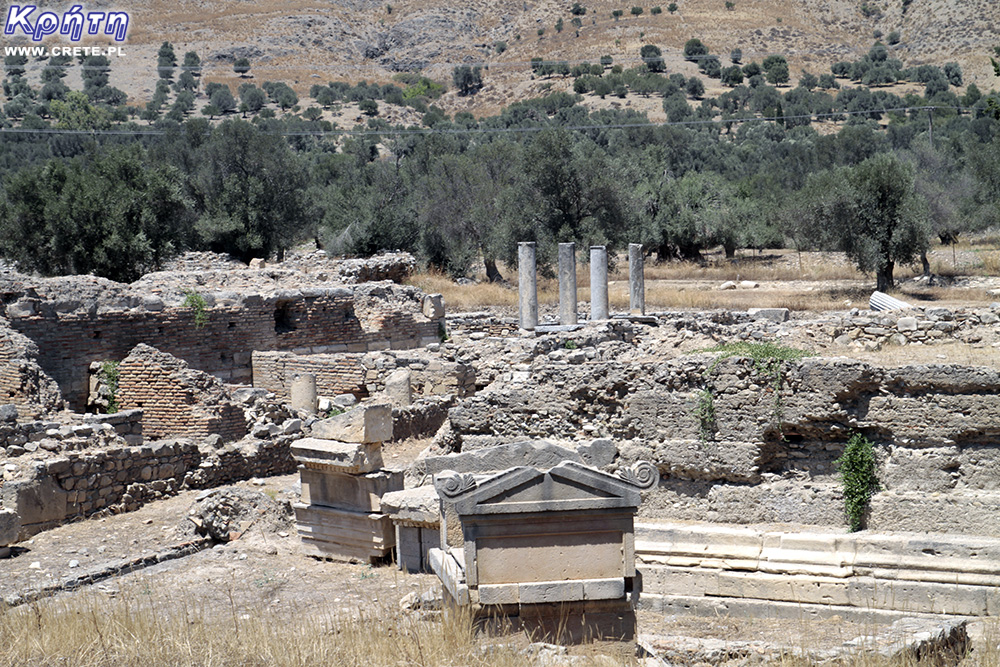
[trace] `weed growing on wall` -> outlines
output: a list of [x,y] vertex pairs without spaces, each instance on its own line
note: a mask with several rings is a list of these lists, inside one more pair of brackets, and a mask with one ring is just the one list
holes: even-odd
[[873,444],[864,436],[856,433],[849,440],[842,455],[835,462],[841,477],[846,513],[851,533],[861,530],[871,497],[881,488],[876,475],[876,459]]
[[714,397],[711,389],[707,387],[698,392],[697,399],[696,414],[699,424],[699,439],[704,442],[714,435],[716,428],[716,417],[715,412]]
[[195,328],[203,328],[207,322],[208,318],[205,311],[207,306],[206,302],[203,296],[195,290],[184,291],[185,295],[183,306],[193,309],[194,315]]
[[783,383],[782,371],[784,362],[812,356],[812,352],[768,342],[733,342],[719,345],[699,351],[717,354],[716,359],[705,371],[706,386],[699,392],[696,410],[700,431],[700,440],[705,441],[716,431],[714,397],[710,380],[719,364],[726,358],[735,357],[749,358],[753,361],[755,375],[763,379],[762,383],[772,392],[773,400],[771,422],[780,430],[782,418],[781,390]]
[[113,361],[104,361],[101,365],[99,376],[109,390],[109,396],[107,410],[107,414],[113,414],[117,412],[119,407],[117,400],[118,383],[119,379],[119,362]]

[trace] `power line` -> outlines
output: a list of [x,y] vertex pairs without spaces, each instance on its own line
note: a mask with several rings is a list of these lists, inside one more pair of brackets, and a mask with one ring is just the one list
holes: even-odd
[[[589,131],[593,130],[674,127],[717,125],[731,125],[752,122],[770,122],[811,119],[838,119],[845,116],[870,116],[874,114],[946,110],[962,112],[978,111],[970,107],[933,105],[928,106],[896,107],[862,111],[847,111],[816,114],[803,114],[677,121],[651,122],[638,118],[636,123],[624,123],[557,126],[555,128],[571,131]],[[554,127],[546,124],[545,126],[495,128],[470,127],[466,128],[392,128],[383,130],[367,129],[346,129],[264,132],[275,136],[292,137],[382,136],[457,135],[480,134],[510,134],[539,132]],[[92,136],[164,136],[170,133],[164,130],[78,130],[54,128],[0,128],[0,134],[69,135]]]

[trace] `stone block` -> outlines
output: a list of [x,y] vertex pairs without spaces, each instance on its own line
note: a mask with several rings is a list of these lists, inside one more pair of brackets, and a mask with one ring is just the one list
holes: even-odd
[[520,602],[519,593],[519,586],[516,584],[501,584],[499,585],[483,585],[478,588],[479,594],[479,602],[483,605],[516,604]]
[[906,331],[918,331],[918,320],[914,317],[902,317],[897,320],[896,329],[901,332]]
[[7,422],[15,422],[18,417],[18,411],[16,405],[12,404],[6,404],[4,405],[0,405],[0,421]]
[[790,316],[790,311],[786,308],[752,308],[747,311],[752,320],[765,320],[780,323],[788,321]]
[[420,487],[402,490],[392,490],[381,497],[380,511],[391,516],[393,520],[414,523],[419,523],[437,526],[440,522],[440,500],[432,484]]
[[389,374],[385,381],[385,396],[393,406],[409,406],[412,402],[412,394],[411,371],[408,369],[398,369]]
[[391,521],[386,515],[295,503],[293,507],[295,512],[297,531],[303,543],[303,551],[309,555],[347,561],[370,561],[386,557],[394,546],[395,536]]
[[380,469],[382,465],[381,443],[357,443],[311,438],[303,438],[290,445],[291,456],[298,462],[308,468],[317,469],[337,469],[341,472],[360,473],[368,473]]
[[0,508],[0,548],[6,547],[18,540],[21,526],[19,515],[12,510]]
[[67,516],[67,492],[60,488],[54,479],[50,477],[12,482],[5,482],[0,489],[0,496],[3,506],[14,511],[20,518],[22,536],[33,534],[64,521]]
[[437,320],[445,317],[445,310],[443,294],[426,294],[423,299],[422,308],[424,316],[432,320]]
[[578,580],[569,581],[552,581],[525,583],[518,584],[518,595],[520,603],[524,604],[551,603],[579,601],[584,600],[584,589],[583,582]]
[[403,473],[399,471],[381,471],[360,475],[305,468],[300,470],[302,503],[308,504],[369,512],[379,512],[380,500],[385,493],[403,489]]
[[617,578],[599,579],[583,580],[583,592],[585,600],[609,600],[624,599],[625,595],[625,581],[623,576]]
[[312,435],[316,438],[356,443],[379,443],[388,441],[392,439],[392,423],[391,406],[387,404],[363,405],[336,416],[315,422],[312,426]]

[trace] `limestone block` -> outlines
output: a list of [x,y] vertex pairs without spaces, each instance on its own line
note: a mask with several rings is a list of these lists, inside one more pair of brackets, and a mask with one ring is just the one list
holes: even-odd
[[519,588],[517,584],[501,584],[499,585],[483,585],[478,588],[480,604],[485,605],[514,604],[519,603]]
[[363,405],[336,416],[315,422],[312,426],[312,431],[314,438],[333,440],[356,443],[381,443],[392,439],[392,425],[391,406],[387,404]]
[[[569,580],[600,579],[627,575],[623,557],[623,539],[620,533],[608,532],[585,534],[540,534],[478,540],[476,556],[479,582],[487,584],[545,582]],[[554,600],[526,599],[522,590],[521,602],[542,602]],[[580,597],[558,598],[564,600],[583,600],[581,587]],[[525,558],[526,553],[532,554],[530,559]]]
[[900,317],[897,321],[896,329],[901,332],[906,331],[916,331],[918,328],[918,320],[914,317]]
[[623,576],[617,578],[599,579],[583,580],[583,591],[585,600],[608,600],[621,599],[625,597],[625,581]]
[[518,584],[518,596],[521,604],[542,603],[552,603],[578,601],[584,600],[583,581],[547,581],[545,582],[524,583]]
[[445,315],[444,299],[442,294],[428,294],[424,296],[422,307],[424,316],[432,320],[442,319]]
[[436,491],[432,484],[410,489],[390,491],[381,497],[381,511],[391,516],[394,521],[402,521],[432,525],[438,525],[440,521],[440,502]]
[[18,417],[18,411],[16,405],[12,404],[6,404],[4,405],[0,405],[0,421],[9,422],[15,422]]
[[788,321],[790,316],[790,311],[786,308],[752,308],[747,311],[752,320],[765,320],[780,323]]
[[299,463],[309,468],[318,469],[339,469],[340,472],[367,473],[380,469],[382,465],[381,443],[353,443],[313,438],[303,438],[290,445],[291,456]]
[[403,486],[403,471],[380,471],[361,475],[305,468],[300,471],[302,503],[308,504],[370,512],[378,512],[382,496],[388,492],[401,490]]
[[0,496],[4,507],[14,510],[19,515],[23,535],[33,534],[65,520],[67,513],[67,493],[50,477],[12,482],[5,482],[0,489]]
[[303,551],[310,555],[341,560],[368,560],[381,558],[389,554],[394,544],[394,532],[391,521],[386,515],[295,503],[293,507],[295,512],[297,531],[303,543]]
[[262,258],[252,258],[249,263],[249,268],[254,269],[262,269],[266,268],[266,261]]
[[4,548],[17,540],[20,530],[20,519],[17,513],[12,510],[0,508],[0,549]]
[[397,562],[400,569],[414,573],[431,571],[429,556],[429,550],[439,548],[439,529],[420,526],[401,524],[394,521],[396,532]]
[[409,406],[412,402],[412,394],[411,371],[405,368],[393,371],[385,380],[385,394],[387,398],[393,406]]

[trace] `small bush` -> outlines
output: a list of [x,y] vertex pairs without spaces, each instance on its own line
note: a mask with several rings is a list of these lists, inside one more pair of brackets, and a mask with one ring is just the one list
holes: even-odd
[[113,361],[104,361],[101,365],[99,376],[108,388],[109,394],[107,409],[107,414],[113,414],[117,412],[119,408],[117,397],[119,377],[119,362]]
[[841,477],[846,513],[851,533],[862,529],[871,498],[880,488],[876,473],[877,467],[873,444],[861,434],[854,434],[849,441],[842,455],[835,462]]
[[207,322],[208,318],[205,311],[207,306],[205,299],[195,290],[184,291],[186,296],[182,306],[190,308],[194,311],[194,320],[196,329],[204,327]]

